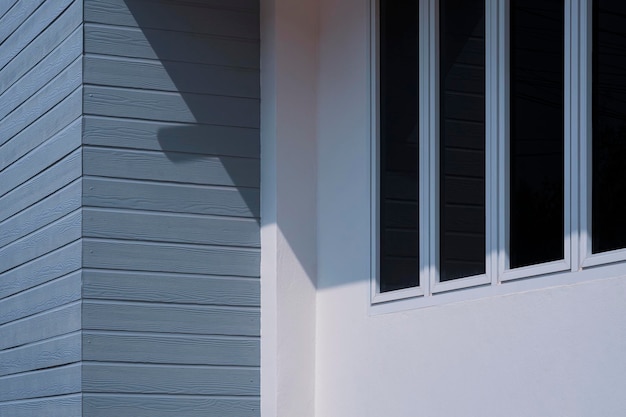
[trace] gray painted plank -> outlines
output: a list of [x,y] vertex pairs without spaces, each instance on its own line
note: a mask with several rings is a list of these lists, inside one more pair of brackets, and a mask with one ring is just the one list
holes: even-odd
[[215,275],[259,276],[259,269],[260,255],[258,250],[254,249],[235,248],[158,243],[123,241],[84,239],[83,244],[83,266],[87,268],[143,271],[193,273]]
[[82,89],[77,89],[71,94],[34,122],[0,147],[0,171],[16,161],[60,131],[81,115],[82,109]]
[[79,1],[75,1],[59,18],[39,34],[30,44],[20,51],[18,55],[2,69],[2,77],[0,77],[0,92],[4,91],[25,73],[33,67],[60,43],[68,37],[82,22],[82,3]]
[[6,349],[34,342],[77,331],[81,329],[81,305],[79,301],[74,303],[29,317],[24,319],[6,324],[0,326],[0,350]]
[[82,417],[82,396],[79,394],[69,395],[30,400],[10,402],[0,404],[0,416],[5,417],[31,417],[35,416],[56,417]]
[[78,149],[63,159],[22,185],[3,196],[3,203],[0,207],[0,221],[3,221],[9,217],[23,210],[60,189],[78,178],[81,174],[81,150]]
[[[161,152],[136,150],[84,147],[83,152],[83,175],[144,180],[151,180],[206,185],[218,185],[244,187],[260,187],[260,163],[258,159],[221,156],[210,156],[184,153],[168,154]],[[3,188],[0,187],[0,196]],[[2,178],[0,172],[0,184]]]
[[258,129],[223,126],[199,125],[161,122],[91,116],[85,116],[84,121],[84,131],[83,140],[85,145],[93,145],[126,148],[153,150],[161,150],[167,152],[177,152],[249,157],[260,157],[260,137]]
[[255,398],[220,398],[189,396],[159,396],[153,395],[147,396],[114,394],[116,395],[96,394],[84,394],[84,414],[93,417],[109,417],[113,416],[126,417],[169,417],[173,415],[179,415],[187,417],[260,417],[260,407],[259,400]]
[[0,230],[2,230],[2,234],[0,234],[0,248],[56,220],[81,207],[82,195],[81,196],[82,185],[80,180],[77,180],[46,198],[13,216],[3,222],[0,222]]
[[196,123],[258,128],[260,122],[259,103],[258,99],[183,93],[164,92],[107,87],[85,86],[84,91],[84,114],[177,122]]
[[260,366],[260,344],[259,339],[180,335],[131,334],[126,332],[120,333],[83,331],[83,361],[106,361],[152,363],[202,365],[247,366]]
[[41,285],[34,288],[0,300],[0,324],[6,323],[61,306],[81,299],[81,271],[76,271],[68,275]]
[[18,107],[31,96],[46,85],[50,80],[56,76],[82,54],[82,30],[76,29],[68,38],[21,78],[7,89],[0,96],[0,119],[4,118],[6,115]]
[[[89,206],[115,208],[130,208],[134,209],[197,214],[207,214],[248,217],[259,217],[259,191],[255,189],[243,189],[194,186],[175,184],[161,184],[157,183],[85,177],[83,181],[83,206]],[[2,211],[0,207],[0,218],[2,218]]]
[[259,310],[254,308],[181,305],[146,303],[110,302],[87,300],[83,302],[83,330],[105,330],[128,331],[159,332],[183,334],[225,335],[259,336]]
[[179,62],[124,58],[103,56],[85,56],[85,83],[107,86],[113,86],[165,91],[174,91],[186,93],[211,94],[239,97],[260,98],[259,72],[256,70]]
[[220,38],[209,35],[203,35],[147,29],[143,30],[135,28],[109,26],[87,23],[85,27],[85,52],[90,53],[117,56],[166,60],[259,69],[260,63],[260,51],[258,41],[228,38]]
[[155,29],[161,29],[186,32],[257,39],[259,38],[259,20],[256,14],[225,9],[219,9],[204,7],[200,4],[164,1],[158,3],[141,0],[87,0],[85,4],[85,22],[127,26]]
[[259,395],[259,385],[260,373],[258,369],[248,368],[235,369],[220,367],[175,366],[92,363],[83,363],[83,389],[85,393],[123,393],[197,395]]
[[82,343],[82,337],[79,331],[51,339],[7,350],[0,351],[0,376],[19,373],[69,364],[81,361]]
[[41,30],[47,26],[57,18],[70,4],[73,0],[56,0],[54,1],[46,1],[33,13],[28,18],[22,25],[7,38],[4,42],[0,43],[0,70],[39,34]]
[[260,281],[252,279],[244,279],[233,277],[220,277],[174,274],[166,274],[139,272],[104,271],[83,269],[83,298],[88,299],[100,299],[134,301],[159,302],[245,306],[260,306]]
[[4,272],[8,270],[32,260],[81,238],[82,224],[82,214],[79,209],[66,216],[0,249],[0,272]]
[[16,4],[18,0],[7,0],[5,1],[0,3],[0,17],[4,17],[5,14]]
[[212,217],[193,215],[189,215],[128,211],[116,211],[91,208],[84,210],[83,231],[83,237],[106,238],[149,241],[214,245],[260,247],[259,226],[255,219]]
[[81,267],[82,246],[80,242],[75,242],[34,260],[28,263],[4,273],[0,274],[0,298],[7,297],[20,292],[52,280],[75,271]]
[[5,15],[6,9],[5,10],[6,4],[11,4],[12,2],[8,0],[4,0],[2,6],[0,6],[0,11],[4,10],[0,15],[2,17],[0,20],[0,45],[42,4],[44,0],[35,0],[24,2],[25,1],[18,2],[16,6],[11,8]]
[[9,401],[13,400],[52,396],[76,393],[81,391],[81,364],[71,364],[65,366],[22,374],[0,377],[0,401]]
[[61,159],[69,154],[81,145],[82,137],[82,128],[81,117],[73,122],[41,145],[20,159],[18,163],[13,164],[0,172],[0,198],[5,194],[33,177],[57,162]]
[[78,58],[73,63],[19,107],[6,116],[2,121],[3,128],[0,132],[0,145],[4,144],[15,135],[32,123],[69,95],[82,84],[82,59]]

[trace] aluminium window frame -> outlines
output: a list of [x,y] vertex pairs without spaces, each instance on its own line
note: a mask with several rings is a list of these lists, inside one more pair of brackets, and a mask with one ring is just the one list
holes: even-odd
[[[378,127],[379,108],[378,15],[379,0],[371,0],[369,33],[370,55],[370,114],[371,270],[370,303],[375,312],[385,312],[498,295],[559,285],[571,284],[626,274],[626,248],[595,254],[591,254],[591,106],[592,0],[565,0],[564,21],[564,234],[564,259],[511,269],[508,258],[509,220],[509,32],[509,0],[485,0],[485,152],[486,274],[442,282],[438,280],[439,248],[439,70],[439,26],[438,0],[419,0],[419,185],[419,252],[420,286],[381,293],[379,287],[379,165],[380,133]],[[599,275],[597,267],[603,267]]]

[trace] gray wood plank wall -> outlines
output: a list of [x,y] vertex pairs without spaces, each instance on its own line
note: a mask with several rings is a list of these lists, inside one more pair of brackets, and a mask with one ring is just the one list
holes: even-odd
[[259,416],[259,331],[259,21],[258,0],[149,1],[145,0],[85,0],[85,17],[83,172],[83,392],[85,416]]
[[82,417],[81,382],[81,239],[82,219],[81,213],[82,69],[83,34],[82,2],[78,0],[24,1],[0,1],[0,416],[15,417],[38,415],[72,417]]

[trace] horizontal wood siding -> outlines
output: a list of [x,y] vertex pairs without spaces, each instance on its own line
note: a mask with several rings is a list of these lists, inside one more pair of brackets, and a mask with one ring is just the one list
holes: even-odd
[[82,215],[81,210],[82,176],[82,57],[83,53],[82,0],[30,1],[7,1],[0,3],[0,416],[15,417],[38,415],[72,417],[82,417],[81,384],[81,255]]
[[259,264],[260,260],[259,213],[259,13],[257,0],[155,1],[137,0],[85,0],[85,22],[83,164],[83,360],[84,413],[90,416],[158,416],[162,415],[207,416],[259,416]]

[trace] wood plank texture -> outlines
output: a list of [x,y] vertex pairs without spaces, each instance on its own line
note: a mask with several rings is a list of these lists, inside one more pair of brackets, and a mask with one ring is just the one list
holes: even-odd
[[56,417],[82,417],[82,397],[79,393],[73,395],[69,395],[28,400],[9,402],[0,404],[0,416],[15,417],[31,417],[35,416]]
[[[141,30],[137,28],[105,26],[97,24],[87,23],[85,27],[85,52],[94,54],[175,61],[258,69],[260,60],[259,41],[229,38],[223,38],[190,33],[165,31],[152,29]],[[180,47],[185,44],[185,48]]]
[[5,401],[17,400],[41,397],[47,397],[68,394],[77,393],[81,391],[81,364],[70,364],[70,365],[22,374],[0,377],[0,402]]
[[249,157],[260,157],[259,129],[250,128],[174,123],[159,121],[151,121],[89,116],[85,116],[84,121],[84,131],[83,140],[85,145],[92,145],[123,148],[156,150],[168,153],[173,152]]
[[85,393],[132,393],[155,394],[200,395],[259,395],[259,370],[252,368],[200,367],[194,366],[171,365],[119,364],[87,362],[83,364],[83,389]]
[[47,254],[21,266],[0,274],[0,298],[7,297],[70,273],[79,269],[82,264],[82,247],[81,243],[77,241]]
[[81,119],[79,118],[52,137],[40,146],[19,160],[19,163],[14,164],[5,169],[0,172],[0,197],[37,174],[60,160],[79,147],[81,143],[82,129]]
[[80,302],[75,302],[65,306],[48,311],[0,326],[0,350],[11,348],[69,333],[77,331],[81,329],[81,306]]
[[82,337],[80,332],[73,333],[31,344],[26,345],[11,349],[0,351],[0,376],[59,366],[78,362],[81,360],[82,346]]
[[81,115],[82,109],[82,89],[77,89],[41,117],[39,118],[7,142],[0,146],[0,171],[2,171],[32,150],[46,141]]
[[12,1],[5,0],[0,8],[2,10],[7,13],[1,13],[2,18],[0,18],[0,44],[4,42],[26,19],[42,4],[44,0],[35,0],[27,2],[19,2],[16,7],[12,7],[10,10],[4,9],[4,3],[11,5]]
[[107,302],[87,300],[83,302],[83,330],[105,330],[128,331],[161,332],[186,334],[259,336],[259,318],[258,309],[252,308],[203,306],[191,305],[168,305],[151,303]]
[[260,123],[259,99],[184,93],[161,92],[153,91],[106,87],[86,86],[84,90],[84,113],[90,115],[95,115],[165,121],[223,125],[241,127],[258,128]]
[[151,60],[87,55],[85,59],[85,83],[104,86],[113,86],[185,93],[210,94],[237,97],[260,98],[259,77],[258,70],[215,66],[181,62]]
[[[89,22],[105,24],[146,28],[215,35],[219,36],[258,39],[259,35],[259,20],[257,14],[230,9],[222,9],[211,7],[211,2],[203,3],[187,3],[168,1],[156,3],[143,0],[87,0],[85,4],[85,21]],[[206,5],[210,7],[198,7]]]
[[53,193],[80,177],[81,173],[81,151],[78,149],[69,155],[49,168],[13,190],[2,197],[3,203],[0,207],[0,221],[3,221]]
[[[77,28],[81,25],[82,5],[81,1],[74,1],[70,7],[64,11],[62,15],[49,26],[44,29],[36,38],[23,49],[2,69],[2,77],[0,77],[0,92],[3,92],[17,80],[34,66],[66,38]],[[21,2],[22,5],[27,2]]]
[[260,346],[259,339],[243,338],[182,335],[158,335],[145,333],[111,332],[97,332],[85,330],[83,334],[83,360],[88,361],[136,362],[149,363],[199,365],[248,366],[258,367],[260,363]]
[[253,219],[231,218],[134,211],[119,211],[90,208],[84,210],[83,236],[88,237],[163,242],[232,246],[260,247],[259,224]]
[[83,266],[87,268],[164,272],[205,274],[212,275],[229,275],[259,277],[259,270],[260,252],[255,249],[221,247],[198,245],[186,245],[166,243],[83,239]]
[[243,279],[236,277],[222,277],[144,272],[129,272],[87,269],[83,271],[83,295],[85,299],[102,299],[126,301],[141,301],[150,302],[225,305],[238,306],[260,306],[260,281],[253,279]]
[[10,297],[0,300],[0,325],[13,321],[76,301],[81,299],[81,271],[76,271],[68,275]]
[[140,417],[169,417],[173,414],[188,417],[260,417],[260,407],[259,400],[255,398],[221,398],[190,396],[156,396],[128,395],[84,394],[84,412],[91,417],[127,416]]
[[[84,177],[83,182],[83,202],[85,206],[109,208],[127,208],[156,211],[196,214],[205,214],[247,217],[259,217],[259,189],[241,189],[197,186],[121,180],[92,177]],[[0,219],[3,211],[0,207]]]
[[85,147],[83,151],[84,175],[107,177],[175,182],[206,185],[219,185],[243,187],[260,187],[260,163],[259,159],[209,156],[179,153],[175,155],[158,152]]

